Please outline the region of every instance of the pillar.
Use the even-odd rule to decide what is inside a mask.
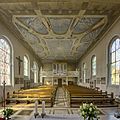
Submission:
[[[54,80],[52,76],[52,87],[54,84]]]
[[[66,77],[66,85],[68,85],[68,77]]]

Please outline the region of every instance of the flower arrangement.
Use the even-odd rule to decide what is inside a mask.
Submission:
[[[82,116],[84,119],[85,120],[86,119],[90,120],[94,120],[95,117],[97,120],[98,120],[98,117],[99,111],[97,107],[98,106],[96,106],[91,103],[92,104],[87,104],[85,103],[81,105],[80,108],[80,112]]]
[[[9,118],[13,113],[13,109],[8,108],[4,110],[3,109],[3,114],[6,120],[7,119],[8,120]]]

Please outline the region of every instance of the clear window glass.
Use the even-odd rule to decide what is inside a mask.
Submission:
[[[92,61],[91,59],[92,65],[91,63],[92,67],[91,65],[92,72],[92,76],[96,76],[96,56],[94,56],[96,55],[92,56]]]
[[[110,58],[110,62],[109,60],[110,68],[110,73],[111,83],[115,85],[118,85],[120,81],[120,39],[118,38],[114,40],[110,46],[112,46],[109,48]]]
[[[29,77],[29,73],[30,69],[29,64],[29,60],[27,56],[24,56],[24,76]]]
[[[11,85],[11,80],[9,79],[13,78],[10,76],[12,75],[11,72],[12,74],[11,63],[11,56],[12,56],[11,52],[12,52],[10,48],[10,45],[6,39],[1,38],[0,41],[0,85],[3,85],[3,82],[5,79],[6,85]]]

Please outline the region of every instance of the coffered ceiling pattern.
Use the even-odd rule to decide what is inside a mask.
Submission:
[[[2,19],[6,21],[6,25],[7,23],[8,18],[11,21],[9,25],[12,26],[11,29],[16,29],[17,33],[21,34],[23,41],[25,41],[43,61],[46,60],[72,60],[74,61],[81,57],[90,47],[100,39],[102,35],[119,15],[120,15],[120,1],[118,0],[105,0],[107,1],[99,0],[86,0],[32,0],[5,0],[1,2],[0,3],[0,11]],[[112,20],[109,18],[114,17]]]

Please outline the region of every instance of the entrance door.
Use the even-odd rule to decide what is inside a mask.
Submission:
[[[62,79],[58,79],[58,87],[62,87]]]

